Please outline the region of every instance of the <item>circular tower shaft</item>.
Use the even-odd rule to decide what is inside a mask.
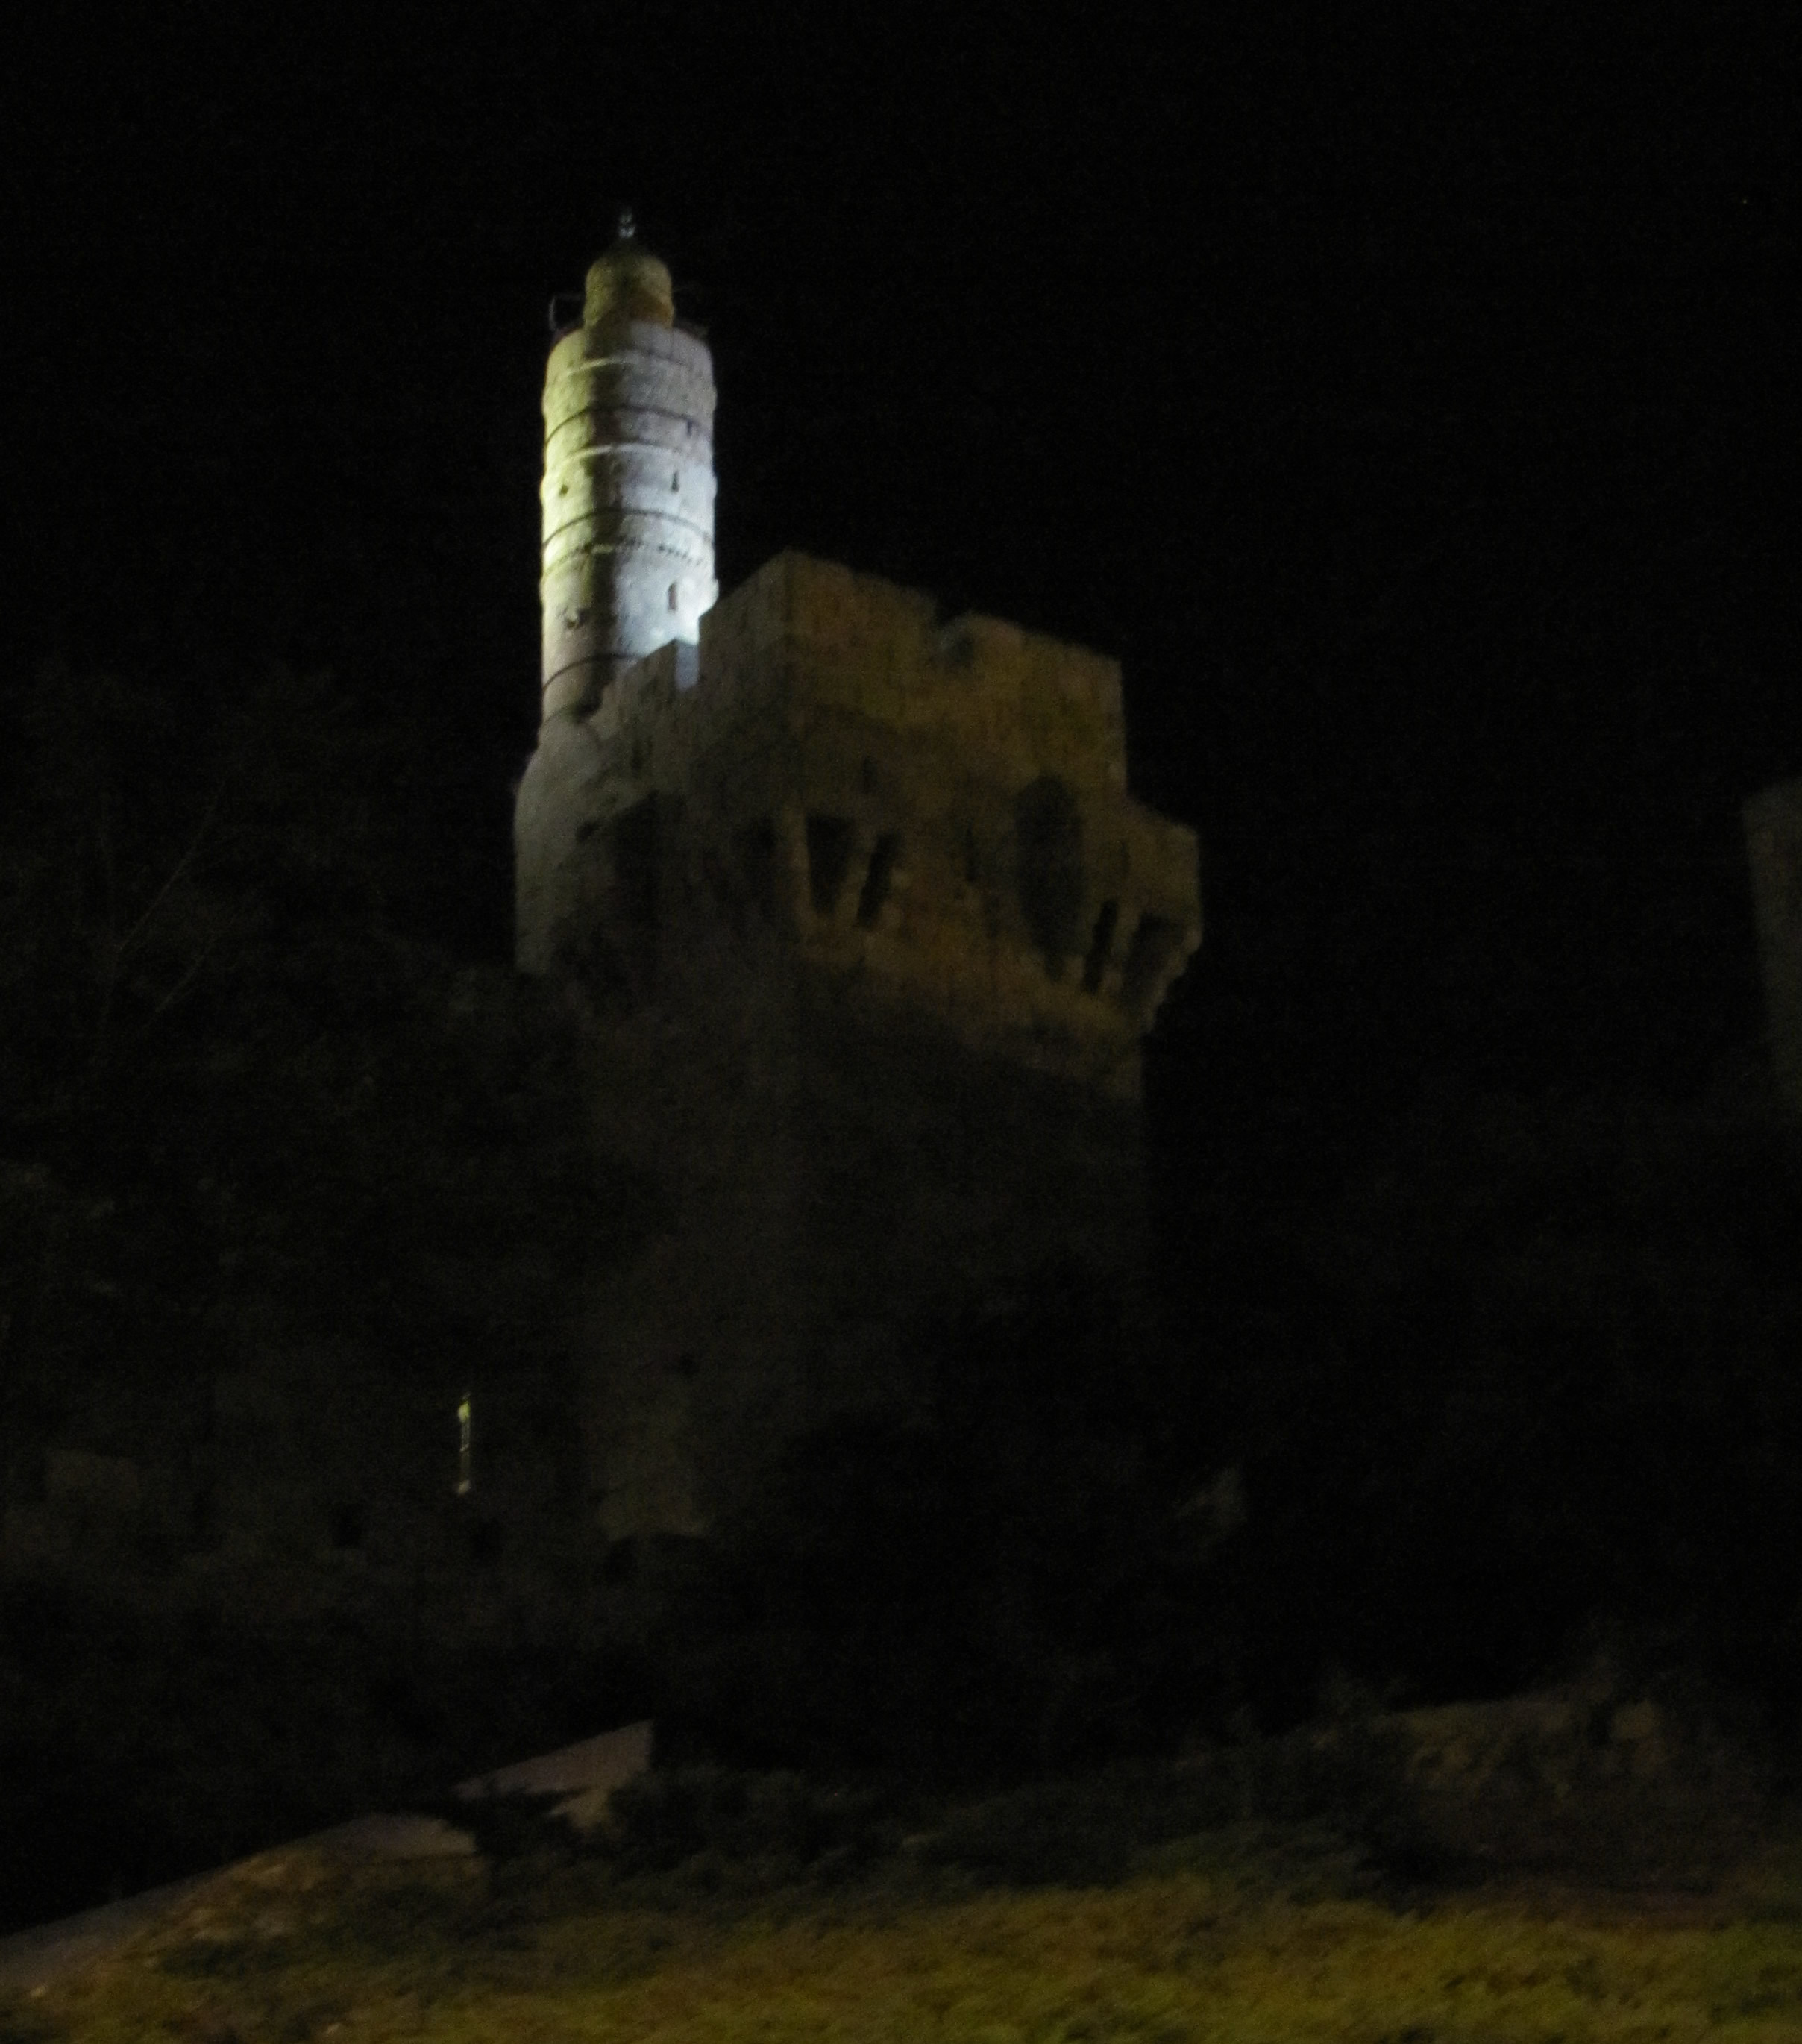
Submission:
[[[674,326],[667,270],[628,240],[621,241],[590,270],[582,325],[560,336],[551,348],[544,398],[545,426],[541,590],[543,717],[591,709],[615,673],[673,640],[697,640],[700,617],[717,600],[713,545],[715,483],[711,440],[715,396],[710,352],[700,339]]]

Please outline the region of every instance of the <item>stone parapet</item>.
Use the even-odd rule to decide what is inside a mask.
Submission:
[[[573,865],[608,855],[599,836],[652,797],[662,803],[658,855],[743,896],[797,953],[930,1012],[972,1044],[1127,1093],[1138,1086],[1138,1041],[1201,936],[1194,833],[1136,803],[1126,791],[1120,669],[1113,661],[995,620],[966,617],[941,625],[928,596],[796,554],[783,554],[703,620],[699,650],[669,644],[621,672],[582,728],[586,836],[569,844]]]

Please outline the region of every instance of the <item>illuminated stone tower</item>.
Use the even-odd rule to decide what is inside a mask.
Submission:
[[[542,715],[592,710],[605,685],[621,668],[672,640],[695,644],[701,617],[714,603],[714,480],[712,434],[715,398],[710,353],[700,337],[677,326],[669,270],[636,243],[630,214],[624,215],[617,242],[588,271],[581,325],[557,338],[550,354],[544,391],[545,458],[542,489]]]
[[[669,269],[638,244],[628,213],[612,247],[589,268],[580,324],[557,335],[549,353],[543,402],[546,439],[542,498],[540,737],[515,811],[519,963],[528,971],[548,971],[579,909],[579,828],[598,763],[586,724],[613,678],[633,662],[673,641],[694,648],[701,616],[715,603],[713,425],[715,398],[710,352],[701,338],[677,325]]]
[[[711,578],[710,378],[705,349],[672,326],[667,271],[627,240],[591,271],[584,327],[555,344],[547,385],[544,719],[516,811],[518,963],[582,986],[598,1024],[588,1090],[597,1147],[631,1209],[619,1242],[597,1244],[583,1312],[584,1433],[599,1518],[612,1535],[703,1531],[752,1486],[784,1440],[836,1410],[916,1396],[920,1327],[942,1311],[1021,1295],[1055,1262],[1131,1283],[1145,1248],[1139,1046],[1166,989],[1201,940],[1195,836],[1131,798],[1118,663],[992,617],[940,618],[930,597],[796,553],[783,553],[701,616]]]

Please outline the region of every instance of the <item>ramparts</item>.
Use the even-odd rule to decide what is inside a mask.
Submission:
[[[1138,1088],[1137,1046],[1167,986],[1201,940],[1195,837],[1128,795],[1120,669],[1114,661],[1000,620],[973,615],[941,624],[929,597],[791,551],[778,556],[702,620],[699,648],[671,644],[622,673],[585,728],[598,750],[586,781],[586,845],[599,832],[614,866],[646,832],[641,805],[679,805],[690,859],[714,886],[741,893],[805,959],[902,997],[975,1044],[1128,1093]]]

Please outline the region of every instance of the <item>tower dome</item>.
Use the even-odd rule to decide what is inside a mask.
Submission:
[[[700,617],[714,602],[713,419],[716,398],[710,353],[703,340],[677,325],[669,269],[640,244],[628,213],[614,243],[588,271],[581,326],[559,336],[551,346],[544,390],[545,451],[543,486],[541,715],[590,711],[614,674],[671,640],[697,641]]]
[[[583,325],[597,327],[609,320],[635,319],[669,328],[675,324],[673,283],[667,266],[639,244],[630,213],[623,215],[614,244],[589,267],[586,281]]]

